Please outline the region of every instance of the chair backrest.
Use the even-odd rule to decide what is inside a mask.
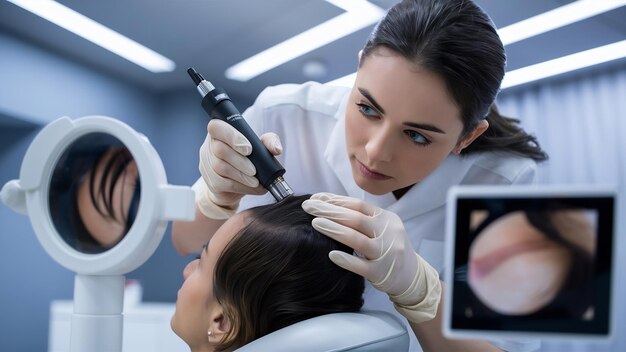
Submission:
[[[320,316],[296,323],[262,337],[236,350],[240,352],[262,351],[287,352],[297,351],[301,352],[348,351],[409,351],[409,336],[405,325],[396,317],[386,312],[374,311],[365,311],[357,313],[335,313]]]

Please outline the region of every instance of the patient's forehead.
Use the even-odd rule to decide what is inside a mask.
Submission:
[[[216,232],[213,237],[211,241],[211,245],[216,247],[216,250],[221,253],[223,249],[234,236],[250,222],[253,218],[250,211],[246,210],[236,214],[227,220]]]

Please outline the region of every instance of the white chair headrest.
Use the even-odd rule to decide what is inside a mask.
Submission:
[[[364,311],[357,313],[335,313],[320,316],[296,323],[262,337],[248,344],[237,350],[239,352],[262,351],[285,352],[300,351],[298,352],[349,351],[409,351],[409,336],[405,325],[397,318],[389,313],[377,311]]]

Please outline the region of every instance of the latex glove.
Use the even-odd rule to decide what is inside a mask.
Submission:
[[[198,195],[196,204],[201,212],[210,219],[227,219],[235,213],[242,197],[247,194],[259,195],[268,191],[260,185],[258,179],[254,176],[257,170],[252,163],[246,156],[252,152],[252,147],[249,141],[238,131],[227,123],[217,119],[212,119],[207,127],[208,134],[199,151],[199,169],[206,186]],[[266,133],[259,138],[273,155],[278,155],[282,152],[282,148],[279,137],[273,133]]]
[[[331,251],[328,256],[336,265],[365,277],[376,288],[388,294],[396,309],[411,322],[420,323],[434,318],[440,301],[441,287],[437,271],[418,255],[413,249],[400,218],[394,213],[382,209],[357,199],[328,193],[318,193],[302,204],[303,209],[316,217],[313,221],[313,227],[320,232],[354,249],[357,254],[351,255],[342,251]]]

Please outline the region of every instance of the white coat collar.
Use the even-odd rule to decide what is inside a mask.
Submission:
[[[324,152],[325,159],[345,189],[348,196],[364,200],[374,205],[395,212],[403,221],[437,208],[445,204],[447,192],[450,186],[460,183],[474,162],[473,157],[459,157],[455,155],[451,155],[428,177],[412,187],[400,200],[396,200],[394,195],[390,193],[378,196],[367,193],[356,184],[353,178],[350,162],[348,158],[345,135],[345,113],[349,95],[345,96],[339,107],[336,114],[337,123],[330,136],[329,142]]]
[[[475,156],[460,157],[451,153],[436,170],[426,178],[412,187],[402,198],[390,206],[388,210],[396,213],[403,220],[407,220],[415,216],[420,215],[444,205],[446,203],[447,193],[450,187],[461,183],[474,162]]]

